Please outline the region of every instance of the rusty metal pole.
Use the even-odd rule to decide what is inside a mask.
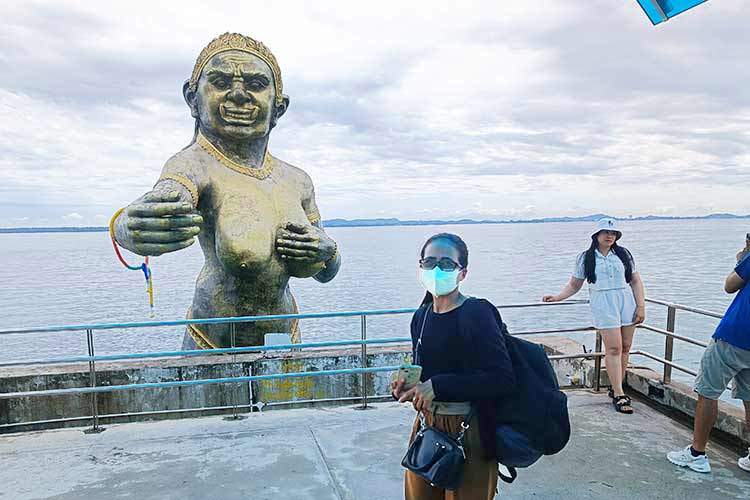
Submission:
[[[247,417],[238,415],[238,402],[240,395],[240,384],[234,384],[233,397],[232,395],[233,400],[232,415],[224,418],[224,420],[231,421],[241,420]],[[231,348],[236,348],[236,324],[233,322],[229,324],[230,332],[230,338]],[[232,352],[232,363],[233,367],[236,366],[236,353]]]
[[[92,423],[92,427],[83,432],[87,434],[95,434],[103,432],[105,428],[99,426],[98,405],[98,393],[94,392],[91,393]],[[93,331],[90,328],[86,330],[88,354],[90,358],[94,358],[95,354]],[[95,361],[92,359],[89,360],[89,367],[90,387],[95,388],[97,384]]]
[[[361,340],[363,341],[361,345],[360,363],[362,368],[367,368],[367,345],[365,342],[367,339],[367,317],[363,314],[361,317]],[[361,406],[357,407],[357,409],[364,410],[369,409],[368,402],[367,388],[368,384],[368,373],[361,373],[361,392],[362,399]]]
[[[602,348],[602,340],[601,336],[597,330],[596,335],[595,349],[594,351],[596,355],[594,362],[594,390],[598,392],[600,389],[600,380],[602,360],[601,356]]]
[[[673,306],[669,306],[667,312],[667,331],[673,333],[675,332],[676,310]],[[674,337],[670,336],[665,336],[665,351],[664,358],[668,361],[673,361],[673,353]],[[663,383],[667,384],[671,383],[672,368],[669,364],[664,364],[663,373]]]

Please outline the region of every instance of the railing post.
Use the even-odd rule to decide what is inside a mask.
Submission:
[[[224,418],[227,421],[232,421],[241,420],[247,417],[238,415],[238,402],[241,385],[238,383],[234,385],[233,398],[232,415]],[[229,323],[231,348],[236,348],[236,324],[232,322]],[[233,368],[236,364],[236,353],[232,352],[232,362]]]
[[[361,315],[361,340],[363,341],[361,347],[361,368],[367,368],[367,345],[365,342],[367,339],[367,326],[366,315]],[[361,373],[361,381],[362,403],[357,409],[364,410],[369,409],[368,402],[367,388],[368,384],[368,373]]]
[[[600,382],[602,359],[600,355],[602,351],[602,338],[598,331],[596,331],[595,351],[594,366],[594,390],[598,392],[600,389]]]
[[[676,308],[670,305],[667,311],[667,331],[674,333],[675,331]],[[664,358],[668,361],[673,361],[673,353],[674,337],[670,336],[665,336],[665,349]],[[672,368],[670,365],[664,364],[663,375],[663,383],[667,384],[671,383],[671,378]]]
[[[91,400],[92,416],[93,420],[91,428],[84,431],[87,434],[96,434],[104,431],[106,429],[99,426],[98,407],[98,393],[94,392],[91,395]],[[86,332],[88,353],[89,357],[93,358],[95,354],[94,341],[93,333],[92,329],[87,329]],[[96,369],[94,360],[90,359],[89,362],[90,387],[96,387],[97,383],[96,378]]]

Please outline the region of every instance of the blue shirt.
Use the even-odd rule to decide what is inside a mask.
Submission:
[[[596,283],[589,284],[589,292],[622,289],[629,287],[625,275],[625,267],[622,261],[614,251],[610,251],[605,257],[598,249],[595,249],[595,265]],[[586,252],[582,252],[577,259],[573,275],[577,279],[585,279],[584,261]],[[633,273],[637,272],[635,262],[631,258],[631,267]]]
[[[750,285],[750,254],[739,262],[734,271],[745,281],[746,285],[739,291],[727,310],[723,318],[715,331],[713,338],[717,340],[721,340],[741,349],[750,350]]]

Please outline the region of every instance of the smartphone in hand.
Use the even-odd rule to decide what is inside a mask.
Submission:
[[[393,372],[391,379],[392,381],[405,380],[404,389],[408,390],[416,385],[420,382],[422,367],[418,365],[405,364],[401,366],[397,372]]]

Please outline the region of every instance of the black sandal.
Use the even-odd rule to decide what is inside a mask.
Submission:
[[[620,413],[629,414],[633,413],[632,405],[632,401],[626,394],[621,396],[615,396],[613,399],[613,404],[616,411]],[[630,408],[624,408],[628,406]]]
[[[612,386],[609,386],[607,394],[610,399],[614,399],[614,392]]]

